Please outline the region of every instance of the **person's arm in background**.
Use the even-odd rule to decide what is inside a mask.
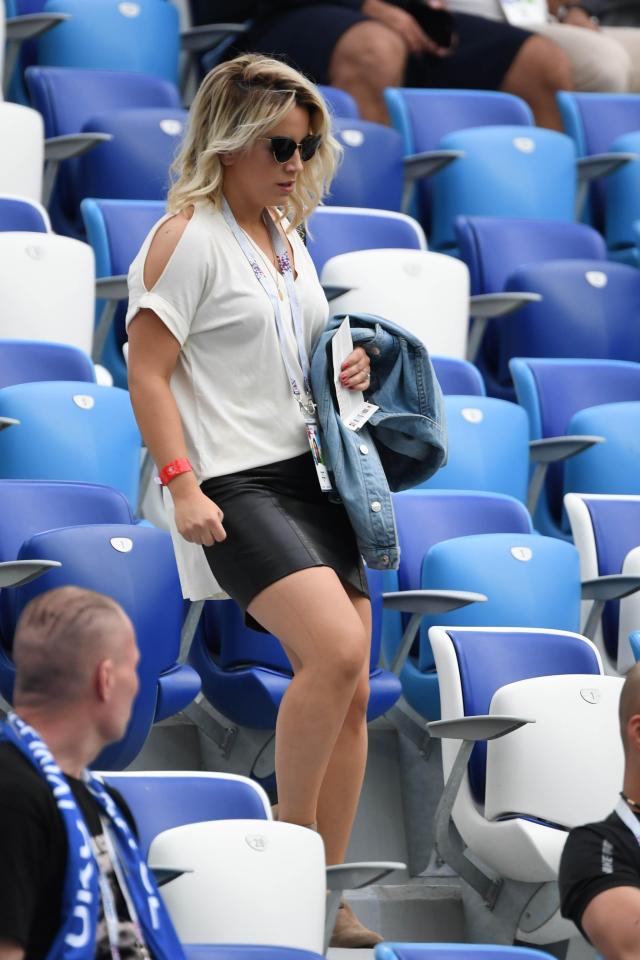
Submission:
[[[599,27],[597,19],[592,17],[586,6],[581,3],[574,0],[569,0],[566,3],[561,0],[548,0],[548,4],[549,12],[559,20],[563,24],[580,27],[597,31]]]
[[[23,948],[14,941],[4,940],[0,940],[0,960],[24,960],[25,952]]]

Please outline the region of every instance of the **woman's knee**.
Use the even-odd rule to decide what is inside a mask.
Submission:
[[[317,652],[316,669],[322,671],[333,688],[339,687],[352,688],[365,668],[369,654],[369,640],[362,625],[354,622],[354,624],[342,627],[334,633],[329,643],[321,645]]]
[[[344,722],[353,728],[358,729],[364,723],[366,723],[367,712],[370,696],[370,689],[368,671],[362,674],[352,698],[346,718]]]
[[[525,41],[506,76],[504,88],[521,96],[527,94],[527,99],[535,97],[536,91],[546,94],[550,91],[569,90],[574,87],[571,60],[562,48],[546,37],[535,35]]]
[[[329,68],[330,81],[337,86],[347,86],[355,82],[364,82],[382,90],[388,86],[397,86],[401,84],[405,68],[407,53],[406,48],[400,36],[381,23],[372,20],[358,23],[349,29],[340,39],[334,49]]]

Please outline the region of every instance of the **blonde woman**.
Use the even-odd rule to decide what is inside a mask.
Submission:
[[[317,454],[319,442],[308,378],[308,357],[328,318],[328,306],[311,260],[296,229],[315,208],[329,184],[339,154],[326,108],[313,84],[281,62],[247,54],[214,69],[205,77],[191,109],[190,127],[176,164],[177,178],[169,194],[169,213],[150,232],[129,272],[129,379],[131,396],[141,432],[171,496],[177,529],[184,540],[201,545],[216,581],[243,608],[248,622],[279,637],[295,673],[280,706],[276,731],[276,770],[280,819],[320,829],[329,864],[343,863],[359,798],[367,754],[366,712],[369,690],[370,607],[362,561],[344,508],[327,496],[327,478]],[[382,939],[362,926],[346,905],[340,907],[333,945],[369,946]],[[359,347],[346,360],[340,377],[349,388],[361,389],[369,383],[369,358]]]

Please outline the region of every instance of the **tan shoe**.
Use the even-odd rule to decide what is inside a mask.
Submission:
[[[338,910],[334,929],[330,943],[330,947],[355,948],[371,948],[385,940],[380,934],[370,930],[362,924],[346,901],[342,900]]]

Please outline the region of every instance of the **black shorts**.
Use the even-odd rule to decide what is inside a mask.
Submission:
[[[425,54],[409,57],[404,86],[425,87],[496,90],[500,88],[505,76],[522,45],[533,34],[507,23],[465,14],[455,14],[458,42],[451,56],[441,58]],[[298,69],[316,83],[328,84],[330,60],[337,42],[347,30],[369,18],[358,11],[329,3],[321,3],[273,15],[257,23],[238,43],[228,55],[233,56],[242,51],[262,53],[283,60]]]
[[[299,570],[319,566],[330,566],[342,580],[368,597],[368,589],[364,566],[348,516],[342,503],[334,503],[321,491],[310,452],[301,456],[204,481],[200,488],[223,512],[227,539],[210,547],[203,548],[213,574],[224,591],[237,602],[244,612],[247,625],[256,629],[262,629],[246,611],[253,598],[272,583]]]

